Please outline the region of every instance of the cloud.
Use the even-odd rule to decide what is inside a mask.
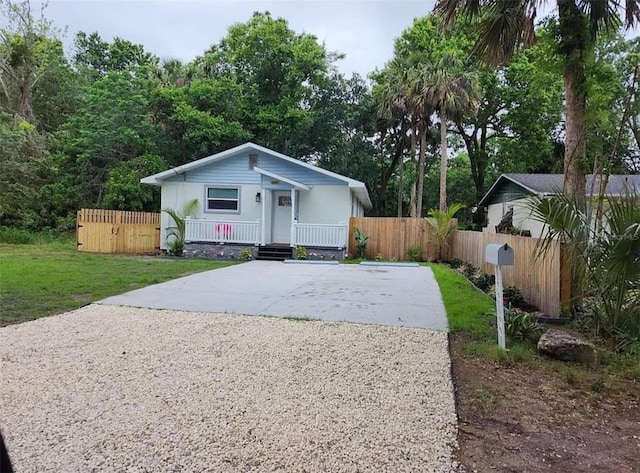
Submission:
[[[254,11],[270,11],[272,15],[286,19],[294,31],[314,34],[329,50],[346,54],[346,58],[338,63],[339,68],[349,76],[353,71],[365,76],[376,68],[381,68],[392,57],[394,39],[411,24],[414,18],[428,14],[432,8],[432,2],[423,0],[387,1],[229,1],[127,1],[51,0],[45,14],[60,27],[69,27],[65,43],[70,49],[76,32],[83,31],[88,33],[96,31],[107,41],[117,36],[144,45],[145,49],[162,58],[177,58],[189,62],[224,37],[230,24],[248,21]],[[34,12],[38,7],[37,2],[33,2]]]

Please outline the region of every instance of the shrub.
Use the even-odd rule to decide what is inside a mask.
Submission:
[[[512,340],[530,341],[536,343],[542,334],[544,330],[542,326],[532,314],[515,309],[507,309],[505,312],[505,334]]]
[[[13,244],[35,244],[35,236],[31,233],[25,230],[18,229],[14,228],[5,227],[0,229],[0,243]]]
[[[469,263],[467,263],[462,269],[463,274],[466,278],[471,280],[477,272],[479,270],[473,264]]]
[[[240,253],[240,259],[245,260],[249,260],[253,259],[253,252],[248,248],[244,248]]]
[[[423,261],[423,250],[421,246],[417,245],[413,246],[408,247],[406,253],[409,260],[414,261]]]
[[[355,258],[364,258],[365,254],[366,247],[368,242],[368,236],[365,236],[358,228],[354,228],[354,235],[356,242],[356,253]]]
[[[511,306],[511,307],[522,308],[524,307],[526,303],[523,295],[521,291],[517,287],[513,286],[506,286],[503,290],[503,297],[505,304]]]
[[[375,261],[383,261],[384,259],[384,255],[381,253],[377,253],[375,257]]]
[[[305,260],[308,258],[307,249],[303,246],[296,246],[295,253],[296,251],[296,259]]]
[[[450,262],[450,266],[454,269],[456,269],[462,266],[464,263],[461,259],[457,258],[453,258]]]

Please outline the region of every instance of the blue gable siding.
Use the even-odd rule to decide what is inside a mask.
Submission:
[[[288,189],[292,187],[284,183],[277,185],[270,184],[271,178],[261,179],[261,175],[249,169],[249,153],[242,153],[193,170],[187,171],[185,175],[177,175],[166,179],[166,181],[182,181],[200,183],[238,184],[263,184],[264,188],[277,189]],[[258,154],[258,167],[296,181],[309,185],[348,185],[343,181],[270,155]]]
[[[307,168],[286,161],[273,156],[261,155],[258,159],[258,166],[265,170],[273,172],[283,176],[308,185],[348,185],[344,181],[328,176]]]

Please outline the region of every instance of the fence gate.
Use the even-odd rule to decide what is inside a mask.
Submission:
[[[136,212],[96,209],[80,209],[77,214],[77,247],[79,251],[106,253],[159,253],[160,241],[160,213]]]

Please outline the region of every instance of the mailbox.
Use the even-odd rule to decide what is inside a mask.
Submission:
[[[494,265],[503,266],[509,266],[514,265],[514,253],[513,248],[509,247],[508,244],[488,244],[485,249],[485,258],[486,262]]]

